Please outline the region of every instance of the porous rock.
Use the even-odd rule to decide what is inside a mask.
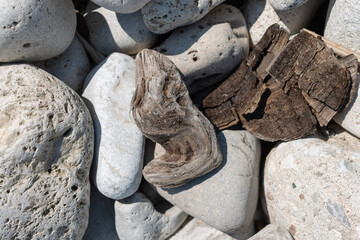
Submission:
[[[359,148],[360,140],[342,130],[335,129],[336,134],[330,136],[328,140],[324,140],[317,137],[311,137],[280,144],[270,152],[266,160],[264,175],[264,186],[268,212],[270,217],[270,222],[285,227],[295,239],[314,239],[320,237],[324,239],[360,239],[360,201],[358,197],[360,193],[359,175],[360,169],[360,152]],[[332,134],[334,129],[329,129]]]
[[[304,4],[310,0],[269,0],[270,5],[277,11],[288,11],[296,8]]]
[[[112,11],[120,13],[131,13],[135,12],[139,10],[149,2],[152,0],[120,0],[122,1],[116,0],[90,0],[93,2],[100,6],[101,6]]]
[[[87,6],[85,18],[89,31],[89,41],[102,53],[106,56],[114,52],[119,52],[127,54],[135,54],[145,48],[150,48],[157,41],[158,36],[147,29],[142,18],[141,12],[139,11],[129,14],[123,14],[114,12],[103,7],[100,7],[90,1]]]
[[[245,239],[253,235],[253,219],[257,205],[260,156],[260,142],[252,135],[246,131],[234,131],[226,130],[217,133],[218,140],[223,156],[223,161],[219,167],[211,172],[203,176],[193,180],[182,186],[171,189],[156,188],[160,195],[192,216],[219,230],[228,234],[236,238]],[[156,144],[155,153],[155,158],[164,152],[160,145]]]
[[[268,224],[268,225],[253,236],[247,240],[293,240],[293,238],[289,232],[283,227],[278,225],[272,224]]]
[[[249,36],[244,17],[238,9],[230,5],[223,4],[213,9],[203,18],[197,22],[187,26],[175,29],[167,39],[155,49],[168,57],[176,66],[179,70],[190,94],[207,87],[226,78],[249,52]]]
[[[93,154],[93,127],[90,114],[85,105],[76,93],[59,80],[42,70],[27,64],[0,65],[0,98],[2,103],[0,109],[0,239],[81,239],[85,231],[88,221],[88,213],[90,197],[89,171]]]
[[[143,155],[145,143],[143,135],[136,125],[131,116],[130,107],[131,100],[135,90],[135,62],[131,57],[120,53],[113,53],[106,59],[89,73],[86,79],[84,88],[83,97],[90,110],[94,122],[95,130],[95,150],[93,167],[92,172],[92,178],[95,184],[101,193],[109,198],[120,200],[129,196],[136,192],[140,184],[143,161]]]
[[[90,69],[90,63],[86,52],[84,48],[79,39],[75,37],[72,42],[68,49],[58,56],[47,60],[35,63],[34,64],[39,67],[61,80],[78,93],[80,93],[82,89],[85,78]]]
[[[116,230],[120,239],[129,240],[140,240],[144,239],[149,240],[164,240],[176,231],[186,219],[188,215],[178,208],[176,207],[171,207],[163,213],[157,211],[152,204],[143,194],[138,192],[133,195],[132,196],[121,201],[116,201],[114,207],[115,205]]]
[[[74,37],[76,26],[76,18],[74,5],[71,0],[55,0],[51,1],[45,0],[22,0],[14,2],[10,2],[6,0],[0,0],[0,7],[1,11],[0,22],[0,62],[25,61],[39,61],[48,59],[57,56],[66,50],[71,43]]]
[[[162,34],[170,31],[178,27],[186,25],[193,23],[197,21],[203,17],[212,9],[226,0],[206,0],[200,1],[184,0],[180,1],[176,0],[152,0],[145,6],[141,9],[144,21],[147,27],[153,32],[158,34]]]

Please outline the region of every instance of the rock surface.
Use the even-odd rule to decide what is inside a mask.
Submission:
[[[360,185],[359,179],[360,167],[360,140],[343,131],[332,136],[326,141],[313,137],[279,144],[276,148],[271,151],[267,158],[264,173],[264,186],[267,205],[271,223],[275,223],[284,227],[292,234],[295,239],[317,239],[320,235],[322,239],[360,239],[360,233]]]
[[[230,5],[222,4],[211,11],[203,18],[197,22],[185,27],[175,29],[167,39],[155,49],[168,57],[176,66],[179,70],[186,85],[190,93],[195,92],[226,78],[249,52],[249,36],[244,17],[238,9]]]
[[[0,110],[0,232],[0,239],[81,239],[85,231],[88,221],[88,217],[90,186],[88,177],[93,153],[93,127],[90,114],[80,97],[72,90],[59,80],[42,70],[27,64],[0,65],[0,96],[1,101]]]
[[[1,11],[0,22],[0,62],[24,61],[39,61],[51,58],[57,56],[66,50],[69,46],[74,37],[76,26],[76,18],[74,5],[71,0],[55,0],[51,1],[45,0],[22,0],[12,3],[6,0],[0,0],[0,7]]]
[[[323,1],[324,0],[314,0],[308,1],[304,4],[291,11],[276,12],[270,4],[268,0],[252,0],[247,2],[243,11],[246,21],[247,22],[251,40],[253,45],[257,44],[263,35],[266,31],[268,27],[275,23],[277,23],[292,35],[298,33],[302,28],[306,27],[316,12],[316,11]]]
[[[127,54],[135,54],[145,48],[149,48],[158,40],[158,36],[147,29],[145,25],[140,11],[129,14],[122,14],[114,12],[102,7],[100,7],[93,3],[89,2],[86,9],[87,13],[85,17],[89,31],[90,36],[89,40],[98,50],[106,56],[114,52],[119,52]]]
[[[266,226],[266,227],[250,238],[247,240],[293,240],[293,238],[291,235],[284,227],[273,224],[270,224]]]
[[[330,0],[327,16],[327,20],[324,33],[324,37],[325,37],[343,46],[351,49],[359,53],[360,53],[360,3],[356,0]]]
[[[277,11],[288,11],[296,8],[304,4],[309,0],[269,0],[270,5]],[[313,0],[310,0],[311,1]]]
[[[235,238],[233,238],[226,234],[214,228],[195,218],[189,222],[173,236],[168,239],[171,240],[185,240],[189,239],[194,240],[235,240]]]
[[[90,64],[89,59],[85,50],[81,43],[76,36],[67,50],[58,56],[47,60],[35,63],[39,67],[61,80],[78,93],[80,93],[82,89],[85,78],[90,69]]]
[[[113,53],[99,65],[90,72],[86,79],[84,88],[83,97],[92,115],[95,127],[95,150],[92,177],[95,184],[101,193],[110,198],[119,200],[127,197],[135,193],[140,183],[142,175],[141,173],[143,163],[144,137],[132,119],[130,111],[130,103],[135,90],[135,62],[131,57],[120,53]]]
[[[131,13],[135,12],[139,10],[149,2],[152,0],[120,0],[122,1],[116,0],[90,0],[93,2],[105,8],[115,12],[124,13]]]
[[[147,27],[153,32],[158,34],[162,34],[170,31],[178,27],[186,25],[193,23],[197,21],[203,17],[212,9],[226,0],[206,0],[200,1],[184,0],[180,1],[176,0],[152,0],[145,6],[141,9],[144,21]]]
[[[129,240],[139,240],[143,239],[152,240],[164,240],[177,230],[186,219],[188,215],[178,208],[176,207],[169,208],[164,214],[156,211],[152,203],[141,193],[136,193],[128,198],[121,201],[116,201],[115,204],[116,228],[120,239]]]
[[[193,180],[182,186],[177,188],[166,190],[159,188],[156,189],[165,199],[182,209],[189,214],[217,229],[238,238],[245,238],[253,235],[253,228],[252,223],[257,204],[260,155],[260,142],[252,135],[246,131],[233,131],[227,130],[217,133],[218,140],[223,156],[223,162],[219,167],[206,175]],[[160,145],[156,145],[155,156],[161,155],[162,151]]]

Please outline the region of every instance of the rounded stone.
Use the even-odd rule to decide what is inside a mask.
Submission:
[[[149,2],[152,0],[120,0],[122,1],[116,0],[90,0],[93,2],[100,6],[101,6],[112,11],[120,13],[131,13],[135,12],[139,10],[143,7]]]
[[[76,18],[74,5],[71,0],[20,0],[13,3],[6,0],[0,0],[0,7],[1,11],[0,22],[0,62],[25,61],[39,61],[48,59],[57,56],[66,50],[71,43],[74,37],[76,26]]]
[[[144,136],[135,123],[132,117],[130,103],[135,90],[135,63],[134,59],[127,55],[119,53],[113,53],[90,72],[86,79],[84,86],[83,98],[90,110],[94,122],[95,130],[95,150],[92,174],[92,178],[96,186],[101,193],[107,197],[118,200],[128,197],[136,192],[140,184],[142,176],[143,157],[145,142]]]
[[[54,76],[61,80],[78,93],[80,93],[82,89],[84,80],[86,76],[90,70],[90,64],[89,59],[85,50],[79,39],[75,37],[72,42],[68,49],[58,56],[44,61],[33,63],[37,66],[43,69]]]
[[[116,13],[105,8],[97,6],[96,4],[89,2],[87,6],[87,13],[85,17],[89,31],[90,36],[89,39],[92,44],[102,53],[106,56],[114,52],[119,52],[127,54],[135,54],[143,49],[152,47],[158,39],[158,36],[150,31],[145,25],[140,11],[129,14],[124,14]]]
[[[209,14],[197,22],[187,26],[175,29],[167,39],[155,49],[168,57],[176,66],[179,70],[186,85],[190,93],[198,91],[227,78],[236,67],[249,52],[249,36],[244,17],[238,9],[230,5],[222,4],[210,11]]]
[[[66,85],[46,72],[33,66],[25,64],[1,65],[0,68],[0,131],[0,239],[81,239],[85,231],[88,221],[89,199],[90,195],[89,171],[93,154],[93,127],[90,114],[80,97]]]
[[[327,141],[314,137],[305,138],[280,144],[270,152],[266,160],[264,175],[264,186],[268,212],[270,217],[270,222],[282,226],[292,234],[295,239],[316,239],[320,236],[324,239],[360,239],[360,185],[359,181],[360,165],[360,140],[344,131],[340,132],[336,130],[336,134],[331,136]]]
[[[276,11],[288,11],[294,9],[306,3],[307,1],[309,1],[309,0],[269,0],[269,2],[271,5]],[[313,0],[310,0],[310,1],[313,1]]]

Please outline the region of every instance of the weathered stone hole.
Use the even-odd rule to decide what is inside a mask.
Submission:
[[[75,191],[79,188],[75,185],[73,185],[71,188],[72,191]]]
[[[198,57],[194,57],[191,59],[195,62],[198,61]]]
[[[23,48],[28,48],[32,45],[29,43],[25,43],[23,46]]]

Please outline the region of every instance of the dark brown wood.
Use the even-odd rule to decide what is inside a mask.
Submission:
[[[143,174],[145,179],[156,186],[167,188],[173,188],[184,184],[194,178],[204,175],[219,166],[222,160],[222,155],[218,144],[213,126],[207,118],[193,105],[186,87],[181,78],[176,66],[165,56],[155,51],[146,49],[140,52],[136,58],[136,75],[137,87],[132,102],[132,112],[136,123],[146,137],[162,145],[166,151],[164,155],[149,162],[143,170]]]
[[[351,76],[357,69],[356,59],[352,56],[341,61],[336,57],[331,49],[327,48],[323,41],[304,30],[289,42],[289,35],[277,25],[272,25],[257,45],[232,76],[221,85],[202,102],[206,115],[217,128],[223,129],[237,123],[237,119],[241,120],[245,128],[259,138],[267,141],[288,140],[297,139],[314,132],[317,122],[321,126],[326,126],[336,113],[343,109],[352,97],[356,78]],[[224,115],[231,112],[232,116]]]

